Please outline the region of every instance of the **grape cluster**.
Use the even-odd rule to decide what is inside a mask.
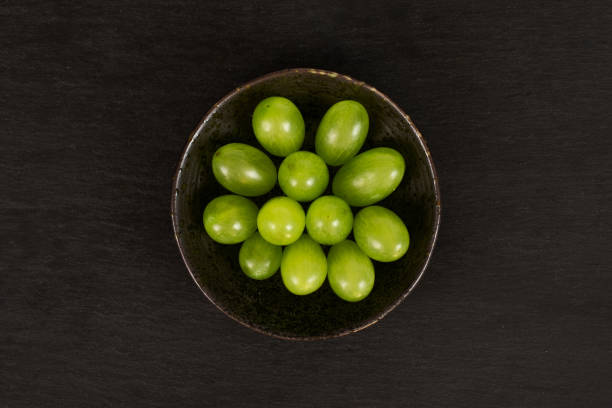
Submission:
[[[239,253],[239,265],[248,277],[259,280],[270,278],[280,269],[283,283],[295,295],[308,295],[321,287],[327,278],[332,289],[340,298],[350,302],[360,301],[369,295],[374,285],[375,275],[372,259],[381,262],[395,262],[407,252],[410,240],[408,231],[402,220],[391,210],[373,204],[389,196],[401,183],[405,170],[405,161],[400,153],[388,147],[376,147],[358,154],[365,141],[369,127],[369,117],[365,108],[357,101],[343,100],[330,107],[320,122],[315,138],[315,152],[300,151],[304,141],[305,125],[299,109],[289,99],[275,96],[262,100],[253,112],[252,125],[257,142],[270,154],[284,158],[277,171],[273,162],[263,151],[243,143],[231,143],[223,146],[214,153],[212,167],[216,180],[233,194],[223,195],[210,201],[203,212],[204,229],[214,241],[223,244],[242,244]],[[278,182],[285,196],[273,197],[260,208],[248,198],[267,194]],[[341,166],[332,180],[332,195],[322,195],[328,187],[330,176],[328,166]],[[354,217],[351,207],[363,207]],[[311,202],[306,213],[300,203]],[[326,256],[321,244],[331,246]],[[347,239],[352,230],[355,241]]]

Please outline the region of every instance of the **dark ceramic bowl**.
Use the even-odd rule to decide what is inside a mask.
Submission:
[[[349,334],[376,323],[401,302],[414,288],[422,276],[432,253],[440,221],[440,195],[434,165],[424,140],[407,115],[385,95],[365,83],[333,72],[311,69],[290,69],[269,74],[254,80],[234,90],[214,105],[190,137],[182,154],[173,183],[171,214],[176,240],[186,266],[198,286],[211,302],[231,318],[259,332],[287,339],[319,339]],[[267,280],[257,281],[248,278],[241,271],[238,261],[239,245],[226,246],[212,242],[203,228],[202,213],[206,204],[216,196],[227,193],[216,181],[211,170],[212,154],[222,145],[232,142],[242,142],[259,147],[251,128],[251,115],[258,102],[267,96],[286,96],[298,106],[306,121],[306,137],[303,149],[313,151],[314,137],[319,121],[330,106],[341,99],[353,99],[363,104],[370,115],[370,129],[363,150],[378,146],[389,146],[402,153],[406,162],[405,178],[396,191],[378,204],[394,210],[404,221],[410,231],[411,243],[407,254],[398,261],[390,263],[374,262],[376,276],[374,288],[367,298],[357,303],[344,302],[332,292],[327,282],[315,293],[299,298],[285,289],[279,273]],[[260,206],[271,197],[283,194],[277,186],[269,194],[253,199]],[[281,160],[273,158],[277,166]],[[332,176],[336,169],[330,168]]]

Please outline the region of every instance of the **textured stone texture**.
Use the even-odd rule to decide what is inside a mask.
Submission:
[[[390,1],[380,2],[286,1],[52,1],[9,0],[0,4],[0,212],[2,241],[0,260],[0,406],[18,407],[379,407],[609,407],[612,400],[611,324],[612,206],[611,36],[612,14],[609,1]],[[187,274],[173,238],[169,209],[172,177],[186,140],[206,111],[229,90],[267,72],[308,65],[348,74],[384,91],[408,113],[427,140],[437,167],[442,194],[443,221],[432,261],[417,289],[380,323],[358,333],[327,341],[293,342],[262,335],[235,323],[207,301]]]

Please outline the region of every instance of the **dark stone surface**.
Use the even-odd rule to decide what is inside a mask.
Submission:
[[[309,407],[313,406],[608,407],[612,399],[611,292],[612,236],[612,146],[611,9],[608,1],[520,2],[471,1],[369,2],[167,2],[153,1],[11,1],[2,3],[0,33],[1,216],[3,241],[0,257],[1,340],[0,405],[10,407],[153,406]],[[301,66],[329,69],[363,80],[384,92],[410,115],[430,146],[439,175],[443,208],[442,226],[432,262],[418,289],[380,323],[358,333],[325,342],[290,342],[258,334],[227,318],[205,299],[186,272],[174,242],[168,210],[172,176],[187,137],[205,113],[227,91],[268,72]]]
[[[308,69],[292,69],[270,74],[246,84],[217,103],[203,120],[189,140],[177,171],[172,200],[174,230],[184,258],[197,284],[220,309],[238,321],[259,331],[285,338],[312,339],[348,334],[377,322],[404,298],[414,288],[430,257],[440,221],[440,203],[435,172],[423,140],[408,117],[384,95],[362,82],[327,71]],[[365,106],[370,118],[370,130],[362,151],[379,146],[393,147],[402,154],[406,162],[406,177],[393,194],[376,204],[394,210],[403,220],[411,233],[411,245],[406,255],[396,262],[388,263],[375,262],[375,286],[367,298],[357,303],[348,303],[337,297],[326,282],[318,292],[298,298],[285,289],[279,273],[264,282],[249,279],[243,274],[238,263],[239,245],[226,246],[215,243],[206,233],[202,224],[202,211],[213,198],[229,192],[221,187],[212,173],[212,157],[219,148],[228,143],[243,142],[261,148],[254,137],[251,124],[251,115],[258,103],[266,97],[275,95],[289,98],[301,109],[307,129],[303,150],[314,151],[314,136],[320,120],[331,105],[343,99],[357,100]],[[260,207],[269,199],[283,194],[278,185],[272,192],[253,199]],[[283,158],[274,157],[278,167]],[[330,182],[326,194],[332,194]],[[331,167],[332,176],[338,168]],[[305,202],[304,211],[309,207]]]

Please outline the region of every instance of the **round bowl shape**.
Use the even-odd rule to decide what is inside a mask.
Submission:
[[[440,195],[434,166],[424,140],[407,115],[385,95],[365,83],[332,72],[310,69],[290,69],[260,77],[234,90],[213,106],[190,137],[180,159],[172,188],[171,215],[176,240],[185,264],[199,288],[221,310],[235,320],[257,331],[282,338],[306,340],[326,338],[348,334],[372,325],[394,308],[414,289],[427,266],[436,240],[440,219]],[[391,147],[401,153],[406,163],[405,176],[395,191],[377,204],[392,210],[402,219],[410,232],[411,243],[408,252],[399,261],[388,263],[374,263],[376,274],[374,287],[368,297],[357,303],[346,302],[336,296],[327,283],[309,296],[295,296],[285,289],[279,273],[263,281],[250,279],[241,271],[238,258],[239,245],[227,246],[215,243],[206,233],[202,224],[202,211],[207,203],[225,191],[216,181],[212,173],[211,163],[214,152],[225,143],[238,142],[258,146],[253,136],[250,115],[261,100],[274,95],[287,97],[297,105],[305,119],[306,131],[303,150],[314,151],[314,136],[319,122],[329,107],[340,100],[349,99],[359,101],[369,113],[369,131],[362,151],[375,147]],[[269,194],[252,199],[260,207],[270,198],[282,194],[277,185]],[[273,157],[277,167],[281,161]]]

